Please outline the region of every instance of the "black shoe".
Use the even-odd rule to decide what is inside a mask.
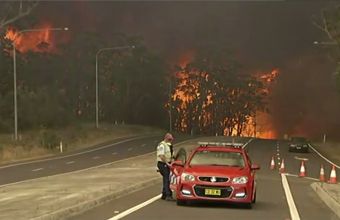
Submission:
[[[166,198],[165,194],[164,196],[163,194],[161,197],[162,200],[165,200]]]
[[[171,197],[169,196],[164,199],[167,201],[176,201]]]

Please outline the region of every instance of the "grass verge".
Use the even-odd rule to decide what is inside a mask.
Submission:
[[[150,127],[135,125],[102,125],[97,130],[93,124],[81,124],[83,125],[71,126],[59,129],[41,129],[26,131],[19,134],[19,140],[15,141],[14,142],[12,134],[0,134],[0,164],[4,164],[14,162],[33,159],[60,154],[60,141],[63,146],[63,152],[70,152],[72,151],[90,147],[98,144],[119,138],[139,135],[158,134],[163,134],[164,130]]]

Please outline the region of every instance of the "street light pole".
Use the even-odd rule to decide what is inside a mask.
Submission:
[[[13,70],[14,90],[14,139],[17,140],[18,138],[18,127],[17,129],[18,124],[17,113],[17,83],[16,62],[16,51],[15,44],[13,41]]]
[[[17,79],[16,60],[16,53],[15,38],[12,43],[13,51],[13,71],[14,89],[14,139],[17,140],[18,140],[18,127],[17,100]],[[21,34],[25,32],[35,32],[47,30],[54,31],[65,31],[70,30],[66,27],[64,28],[53,28],[41,29],[43,28],[37,29],[27,29],[17,32],[17,35]]]
[[[172,132],[172,79],[170,75],[169,88],[169,132]]]
[[[102,48],[97,51],[96,56],[96,61],[95,68],[96,74],[95,72],[96,92],[95,96],[96,102],[96,128],[99,128],[99,97],[98,99],[99,93],[99,87],[98,70],[98,57],[101,52],[109,50],[115,50],[132,49],[136,47],[134,46],[120,46],[116,47],[112,47]]]

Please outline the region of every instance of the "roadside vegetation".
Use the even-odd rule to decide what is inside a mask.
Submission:
[[[18,142],[13,140],[13,134],[0,134],[0,164],[8,163],[18,161],[56,155],[60,154],[60,143],[62,143],[63,149],[63,153],[67,153],[86,148],[122,137],[129,137],[143,135],[164,134],[165,131],[160,129],[151,127],[134,125],[110,125],[108,124],[102,125],[97,130],[93,124],[83,124],[76,126],[70,126],[59,129],[36,129],[27,131],[20,133]]]

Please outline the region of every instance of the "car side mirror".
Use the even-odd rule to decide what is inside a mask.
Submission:
[[[260,166],[256,164],[252,164],[251,166],[251,170],[259,170],[260,168]]]
[[[177,160],[173,162],[172,165],[175,166],[179,166],[184,167],[184,165],[183,161],[179,160]]]

